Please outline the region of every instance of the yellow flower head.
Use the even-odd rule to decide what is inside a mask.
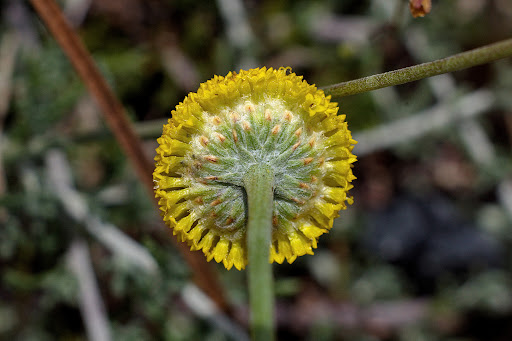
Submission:
[[[313,253],[312,249],[317,247],[317,238],[330,229],[339,210],[352,203],[352,198],[346,195],[354,178],[351,168],[357,158],[351,153],[355,143],[347,126],[344,115],[337,115],[337,103],[331,102],[329,96],[287,69],[257,68],[237,73],[231,72],[225,77],[217,76],[201,85],[196,93],[190,93],[174,110],[159,139],[154,173],[155,191],[165,222],[182,241],[187,241],[193,250],[202,250],[209,261],[213,259],[224,264],[229,270],[233,265],[240,270],[247,264],[246,240],[247,204],[242,178],[251,165],[267,163],[275,172],[273,228],[269,260],[281,263],[286,259],[290,264],[299,256]]]

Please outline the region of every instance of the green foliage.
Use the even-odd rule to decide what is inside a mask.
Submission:
[[[22,54],[22,58],[18,64],[18,71],[15,75],[16,84],[14,100],[16,115],[15,125],[9,133],[12,138],[23,140],[36,135],[49,134],[52,127],[71,111],[79,97],[83,92],[83,87],[68,61],[59,48],[53,43],[49,43],[41,49],[41,54]]]

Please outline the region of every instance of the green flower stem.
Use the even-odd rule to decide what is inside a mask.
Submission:
[[[269,261],[269,257],[272,227],[274,174],[272,169],[267,164],[251,166],[244,176],[244,186],[247,194],[248,208],[247,242],[248,254],[248,273],[251,319],[251,325],[252,341],[263,341],[274,340],[274,293],[272,271],[272,267]]]
[[[340,97],[352,95],[382,88],[401,84],[445,73],[452,72],[512,56],[512,39],[508,39],[503,41],[461,53],[442,59],[388,72],[336,84],[327,86],[321,88],[326,94],[335,97]]]

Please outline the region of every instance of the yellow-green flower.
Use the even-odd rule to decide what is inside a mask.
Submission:
[[[258,68],[237,73],[231,72],[225,77],[217,76],[201,85],[196,93],[191,93],[177,106],[158,140],[156,167],[154,173],[155,191],[165,222],[182,241],[187,241],[193,250],[202,250],[209,260],[214,259],[229,269],[233,266],[240,270],[247,264],[246,237],[247,213],[246,195],[241,179],[250,166],[264,163],[272,167],[275,177],[272,243],[270,247],[270,261],[282,263],[285,259],[291,263],[299,256],[313,253],[318,237],[330,229],[339,210],[346,208],[346,202],[352,203],[352,198],[346,195],[354,178],[351,165],[357,158],[351,153],[355,143],[347,126],[344,115],[337,115],[337,103],[331,102],[329,96],[287,69]]]

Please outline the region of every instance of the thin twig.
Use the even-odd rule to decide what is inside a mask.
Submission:
[[[348,330],[354,333],[361,332],[374,335],[380,340],[389,339],[398,332],[412,325],[432,322],[429,312],[429,308],[432,303],[424,299],[416,299],[379,301],[363,306],[349,301],[337,302],[332,299],[318,293],[312,288],[307,289],[313,289],[311,293],[304,294],[294,303],[282,301],[277,301],[277,323],[280,328],[287,328],[293,330],[298,334],[306,333],[320,323],[333,329],[334,336],[341,339]]]
[[[503,180],[497,188],[497,194],[499,201],[507,214],[510,220],[512,220],[512,180],[508,179],[504,180]]]
[[[494,106],[495,99],[492,93],[488,90],[483,89],[472,92],[457,99],[451,104],[444,103],[436,105],[419,113],[370,129],[355,133],[354,137],[358,142],[354,150],[358,156],[362,156],[378,150],[392,147],[400,143],[409,142],[435,129],[442,128],[450,124],[459,119],[466,119],[475,116],[488,110]]]
[[[78,36],[64,17],[54,0],[31,0],[32,5],[45,23],[70,60],[86,86],[99,105],[110,128],[135,169],[136,173],[150,195],[153,197],[153,182],[152,178],[153,164],[144,151],[140,140],[129,121],[122,106],[95,65],[91,56]],[[206,263],[202,254],[190,252],[186,244],[178,242],[174,236],[175,244],[193,272],[193,279],[199,288],[205,291],[222,310],[229,312],[229,306],[224,297],[222,288],[214,274],[212,267]]]
[[[84,320],[85,327],[89,340],[94,341],[110,341],[111,337],[107,315],[100,293],[91,262],[89,251],[86,242],[81,239],[77,239],[72,243],[67,256],[67,264],[76,277],[79,289],[79,305],[82,316]]]
[[[66,0],[63,12],[66,18],[72,23],[73,27],[79,27],[83,23],[90,8],[93,0]]]
[[[158,271],[158,267],[156,261],[148,251],[148,250],[125,234],[114,225],[104,222],[98,217],[91,213],[86,200],[74,187],[72,176],[71,167],[63,152],[57,149],[54,149],[47,152],[45,159],[49,183],[52,190],[61,202],[65,211],[72,219],[80,224],[83,224],[87,231],[96,238],[109,249],[115,255],[121,258],[127,263],[143,270],[147,275],[155,275]]]
[[[180,88],[188,92],[196,89],[200,79],[199,73],[197,67],[181,48],[179,46],[174,36],[170,33],[163,33],[156,42],[159,44],[160,58],[163,68],[166,72],[176,83]]]
[[[356,94],[391,86],[399,85],[417,80],[463,69],[491,62],[500,59],[512,56],[512,39],[508,39],[503,41],[454,55],[446,58],[401,69],[349,81],[322,87],[326,94],[335,97],[342,97]]]
[[[257,63],[255,56],[255,42],[256,40],[249,23],[243,1],[239,0],[217,0],[216,3],[221,16],[225,24],[228,39],[233,48],[239,52],[241,56],[237,63],[240,68],[244,69],[254,67]]]
[[[220,313],[218,309],[208,297],[193,284],[188,284],[182,289],[181,296],[183,300],[192,311],[198,316],[209,321],[217,328],[223,331],[234,340],[241,341],[249,341],[249,337],[245,329],[240,325],[228,318],[224,314]]]
[[[143,149],[141,141],[134,131],[121,104],[116,97],[95,65],[90,55],[81,40],[72,29],[54,0],[31,0],[32,4],[40,16],[46,24],[70,60],[86,86],[97,102],[104,114],[108,124],[116,138],[132,163],[140,179],[151,194],[153,191],[152,173],[153,169],[152,162],[148,158]]]
[[[460,137],[467,151],[471,157],[477,164],[490,168],[496,160],[496,152],[489,138],[484,130],[473,116],[462,121],[457,128]],[[445,74],[438,77],[430,78],[427,81],[434,95],[440,103],[448,103],[453,97],[456,92],[456,83],[452,74]],[[425,33],[419,30],[409,30],[405,38],[407,50],[420,62],[428,52],[428,46],[431,45]]]

